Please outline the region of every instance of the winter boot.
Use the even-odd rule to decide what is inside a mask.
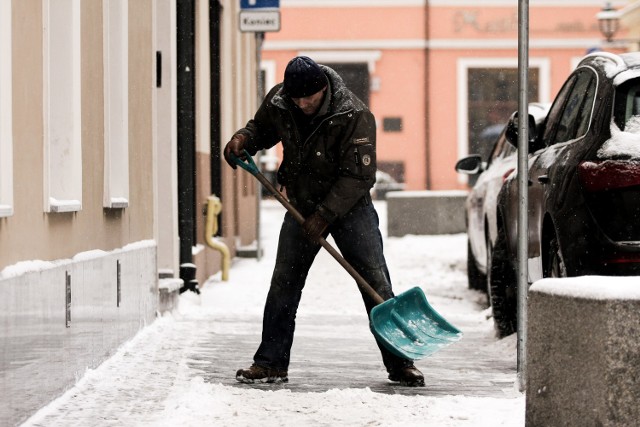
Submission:
[[[287,370],[275,368],[264,367],[253,363],[248,369],[241,369],[237,371],[236,376],[237,381],[245,383],[253,383],[257,382],[262,383],[273,383],[288,382]]]
[[[407,366],[398,368],[398,369],[390,371],[389,374],[388,379],[395,382],[400,382],[401,386],[418,387],[422,387],[425,385],[424,378],[423,374],[412,364]]]

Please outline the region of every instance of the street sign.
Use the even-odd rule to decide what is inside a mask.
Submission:
[[[240,26],[240,31],[245,32],[276,32],[280,30],[280,21],[279,0],[240,0],[240,6],[241,10],[239,14]]]
[[[240,31],[245,32],[276,32],[280,30],[280,10],[258,9],[253,10],[242,10],[239,15],[240,23]]]
[[[279,0],[240,0],[240,8],[244,10],[245,9],[250,9],[271,8],[275,8],[275,9],[279,8]]]

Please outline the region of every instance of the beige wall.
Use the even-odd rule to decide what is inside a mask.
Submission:
[[[82,210],[65,213],[44,213],[45,128],[43,107],[44,101],[43,0],[14,0],[12,4],[12,45],[13,215],[0,218],[0,365],[7,380],[2,382],[5,398],[0,403],[0,425],[16,425],[76,383],[78,373],[97,366],[156,316],[158,306],[157,252],[154,240],[154,160],[152,106],[154,75],[153,62],[153,0],[128,1],[129,42],[128,71],[128,168],[129,178],[128,207],[121,209],[103,209],[105,182],[105,104],[103,70],[103,0],[81,0],[80,5],[80,27],[81,157]],[[17,265],[20,261],[58,261],[31,263]]]
[[[102,1],[82,1],[81,13],[82,121],[82,210],[74,213],[43,213],[43,195],[43,86],[42,1],[13,1],[13,121],[14,143],[14,215],[0,219],[0,269],[19,261],[36,259],[49,260],[68,258],[80,252],[96,249],[110,250],[124,246],[129,243],[153,238],[153,203],[151,94],[152,78],[151,0],[129,2],[130,29],[129,34],[129,82],[130,95],[129,114],[130,206],[123,210],[109,210],[102,207],[104,181],[103,144]]]
[[[177,235],[177,223],[171,222],[161,230],[153,231],[161,213],[176,206],[157,206],[153,191],[164,191],[154,187],[154,163],[159,150],[154,147],[153,103],[155,76],[155,46],[153,36],[153,0],[129,1],[129,168],[130,200],[127,209],[103,209],[102,204],[104,181],[104,125],[102,0],[82,0],[81,8],[82,196],[82,210],[70,213],[43,213],[43,88],[42,1],[14,1],[12,11],[14,25],[12,41],[13,59],[14,215],[0,218],[0,269],[21,261],[37,259],[50,260],[69,258],[80,252],[98,249],[109,251],[140,240],[158,239],[161,233],[171,243]],[[238,1],[226,0],[223,4],[222,29],[222,79],[221,112],[222,146],[226,143],[235,130],[244,125],[257,109],[257,61],[255,37],[253,33],[240,33],[238,26]],[[202,211],[210,192],[210,88],[208,14],[208,1],[196,1],[197,23],[197,116],[196,120],[197,180],[197,213]],[[251,176],[233,171],[223,162],[221,166],[224,227],[222,231],[224,239],[234,253],[236,245],[251,246],[257,238],[257,184]],[[219,270],[218,254],[205,247],[205,255],[195,259],[202,280]],[[198,215],[197,244],[205,245],[204,216]],[[171,265],[172,252],[167,252],[167,265]]]
[[[65,213],[44,213],[45,135],[54,133],[45,128],[45,51],[43,47],[43,0],[12,0],[11,4],[12,94],[11,118],[13,141],[12,177],[13,199],[2,193],[9,205],[0,218],[0,365],[11,380],[2,384],[8,398],[0,400],[0,425],[18,424],[74,383],[77,373],[96,366],[145,325],[153,321],[162,304],[158,304],[159,289],[158,268],[170,268],[178,275],[177,173],[175,45],[169,32],[175,31],[175,0],[146,0],[124,1],[128,11],[128,58],[116,58],[115,64],[127,63],[128,103],[128,206],[123,209],[103,209],[105,186],[105,109],[103,33],[103,10],[106,0],[84,0],[72,3],[80,6],[80,40],[73,39],[80,47],[80,110],[73,123],[81,122],[81,185],[81,210]],[[237,32],[237,0],[223,1],[223,88],[221,125],[225,142],[256,108],[256,61],[254,36]],[[197,178],[196,211],[200,214],[211,188],[208,8],[210,1],[196,0],[198,18],[196,88],[196,158]],[[223,167],[224,240],[234,252],[236,244],[247,245],[256,240],[257,218],[255,184],[250,176],[238,175],[223,163]],[[220,254],[206,248],[194,256],[200,284],[220,269]],[[156,49],[163,49],[163,91],[156,89]],[[204,217],[198,214],[196,243],[204,245]],[[37,353],[43,357],[32,357],[34,347],[48,350]],[[51,41],[54,56],[60,40]],[[118,163],[112,172],[124,171],[125,167]],[[121,10],[113,12],[116,19],[125,17]],[[63,153],[57,165],[69,160]],[[33,371],[44,373],[34,380]],[[21,264],[32,260],[53,261]],[[120,34],[110,33],[117,43]],[[56,0],[48,3],[55,8]]]
[[[621,38],[627,38],[632,41],[628,45],[628,51],[636,51],[640,49],[640,3],[636,0],[630,0],[628,4],[624,8],[620,10],[621,17],[620,19],[622,30],[614,36],[616,39]]]
[[[255,180],[244,172],[234,172],[223,159],[219,166],[211,163],[210,82],[209,13],[209,1],[197,0],[196,5],[196,189],[196,242],[199,246],[193,261],[197,267],[197,279],[202,284],[212,275],[221,270],[221,254],[206,245],[206,224],[203,210],[211,193],[211,167],[221,167],[222,194],[215,194],[221,199],[223,207],[222,214],[221,240],[227,245],[233,257],[238,247],[251,245],[257,240],[257,201]],[[231,0],[222,1],[221,36],[221,96],[219,101],[221,106],[221,146],[222,150],[234,131],[244,125],[257,107],[257,62],[255,37],[253,33],[241,33],[238,28],[239,1]]]
[[[257,62],[255,37],[253,33],[240,33],[238,25],[239,1],[225,1],[224,8],[221,55],[224,66],[221,72],[221,110],[222,120],[221,127],[222,149],[237,129],[244,126],[253,115],[257,107]],[[236,240],[239,245],[243,246],[252,244],[257,239],[256,180],[247,173],[241,170],[235,171],[222,162],[222,179],[223,225],[222,232],[225,237]]]
[[[465,132],[467,124],[466,103],[463,91],[467,81],[459,77],[464,61],[509,61],[517,67],[518,47],[517,3],[504,0],[432,1],[374,1],[346,0],[339,2],[308,2],[296,0],[281,0],[281,32],[267,33],[263,58],[276,62],[276,81],[281,81],[286,64],[291,57],[303,53],[326,55],[331,52],[357,55],[379,53],[374,70],[370,70],[370,78],[378,82],[380,87],[372,89],[370,107],[378,122],[378,161],[401,161],[405,163],[406,190],[432,189],[436,190],[463,189],[467,187],[466,178],[461,178],[454,170],[455,161],[467,154]],[[541,86],[540,100],[552,100],[577,60],[592,47],[602,46],[595,16],[605,3],[598,0],[579,2],[532,1],[530,7],[530,57],[545,67],[546,74]],[[383,117],[403,117],[402,132],[383,132],[382,124]],[[627,2],[615,0],[614,7],[620,7]]]
[[[178,232],[177,147],[177,84],[176,77],[177,69],[176,46],[177,34],[166,29],[176,27],[176,0],[158,0],[154,1],[156,22],[154,30],[155,45],[153,50],[161,52],[162,79],[160,87],[154,88],[154,137],[156,166],[155,164],[156,184],[154,189],[156,209],[155,232],[158,249],[158,268],[164,274],[170,271],[176,274],[179,270],[179,252],[180,244]]]

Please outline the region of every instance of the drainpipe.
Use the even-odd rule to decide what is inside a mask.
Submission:
[[[227,246],[221,241],[213,236],[217,234],[219,228],[217,218],[222,210],[222,205],[219,198],[213,195],[208,197],[208,200],[206,212],[206,221],[205,240],[210,247],[220,253],[222,257],[221,264],[221,279],[224,281],[228,281],[231,259],[230,252]]]
[[[221,158],[221,109],[220,105],[221,93],[221,64],[220,41],[222,5],[219,0],[210,0],[209,5],[209,39],[210,61],[210,131],[211,138],[210,147],[211,194],[221,196],[222,195]],[[220,235],[218,230],[215,235]]]
[[[429,45],[430,41],[429,28],[430,5],[428,0],[425,3],[425,8],[424,12],[425,16],[425,58],[424,75],[425,89],[424,96],[425,118],[425,153],[426,175],[426,181],[425,183],[427,191],[431,189],[431,185],[430,144],[430,127],[429,123],[430,111],[430,91],[429,87],[430,81],[430,74],[429,70],[430,62],[430,52]]]
[[[185,282],[181,292],[191,290],[199,294],[198,283],[196,279],[196,267],[193,263],[192,249],[196,240],[195,195],[195,52],[195,15],[194,0],[180,0],[176,2],[177,50],[177,88],[178,166],[178,210],[180,246],[180,278]]]

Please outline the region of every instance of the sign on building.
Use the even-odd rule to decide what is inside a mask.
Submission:
[[[239,14],[240,31],[245,32],[276,32],[280,30],[280,21],[279,0],[240,0],[240,6],[241,10]]]
[[[245,9],[261,9],[267,8],[278,9],[280,1],[278,0],[240,0],[240,8],[244,10]]]

